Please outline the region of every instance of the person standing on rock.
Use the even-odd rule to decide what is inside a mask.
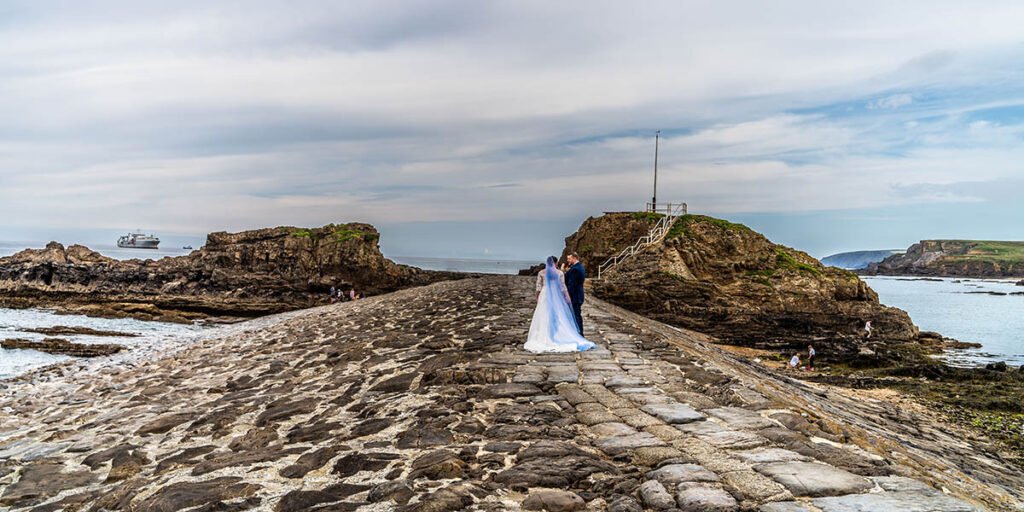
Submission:
[[[586,278],[586,272],[585,268],[581,262],[577,253],[572,252],[567,255],[567,260],[570,266],[568,270],[565,274],[565,282],[570,298],[574,318],[575,319],[578,332],[582,337],[583,333],[582,306],[584,302],[584,282]]]
[[[567,276],[557,268],[557,258],[552,256],[547,259],[545,267],[538,275],[537,286],[537,305],[535,309],[524,348],[531,352],[574,352],[592,349],[595,345],[580,334],[575,320],[570,293],[567,287]]]
[[[866,339],[870,339],[872,332],[872,327],[871,322],[872,321],[868,320],[865,323],[864,330]]]
[[[808,352],[807,369],[813,372],[814,366],[814,361],[816,353],[813,345],[808,345]]]

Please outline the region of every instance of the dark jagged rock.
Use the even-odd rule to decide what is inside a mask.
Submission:
[[[138,337],[139,333],[135,333],[101,330],[93,329],[88,327],[72,326],[55,326],[50,327],[22,329],[24,332],[28,332],[52,336],[87,335],[91,336],[112,337]]]
[[[65,246],[53,241],[42,249],[28,249],[0,260],[0,307],[30,307],[43,306],[95,316],[121,317],[184,322],[208,316],[249,317],[307,307],[327,302],[327,292],[331,286],[371,295],[462,276],[453,273],[426,271],[394,263],[383,257],[378,247],[379,234],[372,225],[351,223],[312,229],[277,227],[234,233],[218,232],[209,234],[205,246],[185,256],[163,258],[159,260],[114,260],[80,245]]]
[[[986,364],[985,369],[987,370],[999,372],[1005,372],[1009,369],[1007,363],[1002,361],[998,361],[1000,362],[990,363]]]
[[[906,253],[891,256],[877,263],[870,264],[863,272],[868,275],[908,275],[946,277],[978,277],[991,278],[1024,276],[1024,242],[955,240],[924,240],[909,247]]]
[[[7,349],[29,349],[56,355],[65,355],[79,357],[96,357],[112,355],[124,349],[122,345],[110,344],[94,344],[76,343],[62,338],[47,338],[41,341],[37,341],[15,338],[0,341],[0,347]]]
[[[690,215],[679,218],[665,240],[640,252],[593,283],[593,294],[630,310],[661,321],[712,335],[727,343],[772,348],[805,348],[807,343],[815,343],[820,357],[856,353],[864,341],[862,329],[866,320],[872,321],[874,340],[913,342],[919,332],[905,312],[880,304],[876,293],[853,273],[833,267],[827,267],[805,253],[775,244],[743,225],[703,216]],[[592,277],[606,258],[633,243],[651,228],[657,219],[649,214],[615,213],[585,220],[579,231],[566,239],[566,251],[578,251]]]

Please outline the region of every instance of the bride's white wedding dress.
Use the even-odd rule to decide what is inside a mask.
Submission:
[[[564,281],[564,274],[549,261],[538,277],[539,289],[539,299],[532,320],[525,349],[531,352],[569,352],[590,350],[596,346],[579,334],[570,304],[567,290]]]

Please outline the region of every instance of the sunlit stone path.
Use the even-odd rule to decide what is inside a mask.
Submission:
[[[0,509],[43,511],[72,510],[208,511],[479,510],[887,511],[1019,510],[1024,477],[1019,470],[890,405],[779,378],[721,352],[697,334],[673,329],[591,299],[585,308],[587,335],[599,348],[582,354],[528,354],[521,350],[532,311],[531,279],[495,277],[437,284],[384,296],[258,320],[248,329],[130,369],[9,383],[0,398]]]

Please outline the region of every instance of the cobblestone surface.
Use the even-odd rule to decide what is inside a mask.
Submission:
[[[759,373],[707,344],[700,335],[670,328],[591,299],[584,309],[586,334],[599,347],[580,354],[529,354],[522,350],[533,305],[530,279],[497,277],[441,284],[257,321],[250,329],[132,369],[112,370],[96,376],[10,384],[0,402],[0,506],[15,510],[191,510],[200,511],[397,510],[420,511],[471,510],[755,510],[781,512],[1017,510],[1021,504],[1009,490],[1021,473],[986,459],[989,479],[1004,478],[1004,487],[974,479],[949,462],[941,450],[904,447],[908,434],[871,418],[874,409],[830,397],[826,391]]]

